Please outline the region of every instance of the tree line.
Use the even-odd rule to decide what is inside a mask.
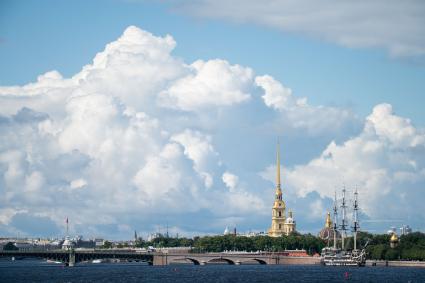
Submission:
[[[160,235],[150,241],[145,241],[139,237],[136,246],[145,248],[152,246],[156,248],[167,247],[190,247],[192,252],[218,252],[234,250],[252,252],[250,251],[281,252],[287,250],[305,249],[308,254],[313,255],[316,253],[320,253],[322,249],[328,245],[333,245],[332,241],[329,242],[311,234],[304,234],[294,233],[290,235],[278,237],[260,236],[249,237],[236,235],[226,235],[208,236],[189,238],[177,238]],[[384,234],[372,234],[364,232],[359,232],[357,239],[357,247],[362,248],[366,246],[367,256],[368,259],[384,260],[425,260],[425,233],[417,232],[401,236],[398,245],[394,248],[390,248],[390,235]],[[348,250],[352,249],[354,242],[352,237],[348,237],[345,242]]]
[[[155,238],[149,241],[138,238],[135,244],[136,247],[144,248],[153,247],[157,248],[170,247],[186,247],[190,248],[191,252],[199,253],[204,252],[241,251],[254,252],[258,251],[271,252],[281,252],[287,250],[305,249],[308,254],[313,255],[316,253],[320,253],[322,249],[328,245],[333,245],[332,241],[324,240],[311,234],[304,234],[294,233],[290,235],[278,237],[260,236],[249,237],[236,235],[224,235],[196,237],[192,238],[178,237],[169,237],[161,234]],[[364,232],[359,232],[357,239],[357,246],[361,248],[366,246],[367,256],[368,259],[384,260],[425,260],[425,234],[420,232],[416,232],[401,236],[397,246],[393,248],[390,247],[390,235],[384,234],[372,234]],[[18,249],[13,242],[9,242],[3,246],[3,250],[16,250]],[[353,249],[353,237],[348,237],[345,242],[348,250]],[[103,248],[111,248],[114,246],[112,242],[105,241]],[[129,247],[128,243],[122,243],[117,247]]]
[[[368,256],[368,258],[372,259],[383,260],[425,260],[425,234],[420,232],[416,232],[400,236],[398,244],[393,248],[390,247],[390,235],[375,235],[367,233],[362,233],[360,237],[369,239],[370,242],[366,249]]]
[[[166,247],[191,247],[192,252],[213,252],[232,251],[230,250],[253,252],[257,251],[278,252],[288,250],[304,249],[310,254],[319,253],[326,244],[323,240],[310,234],[302,235],[294,232],[293,234],[276,238],[267,236],[257,236],[251,237],[231,235],[225,235],[209,236],[189,238],[172,238],[161,235],[149,241],[138,240],[135,246],[142,247],[152,246],[157,248]]]

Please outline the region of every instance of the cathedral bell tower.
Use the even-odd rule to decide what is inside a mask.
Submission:
[[[272,237],[278,237],[282,235],[287,235],[291,233],[295,230],[295,222],[292,217],[292,212],[288,220],[290,221],[286,221],[286,206],[282,196],[281,182],[280,175],[280,156],[279,141],[277,144],[276,169],[276,183],[275,198],[274,203],[272,209],[272,222],[271,227],[268,231],[268,235]]]

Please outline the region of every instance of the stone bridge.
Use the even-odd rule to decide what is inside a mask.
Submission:
[[[120,259],[132,261],[143,261],[152,264],[154,256],[152,253],[140,253],[132,251],[106,250],[96,250],[92,251],[82,250],[73,250],[69,251],[63,250],[53,250],[51,251],[0,251],[0,256],[3,257],[28,258],[39,258],[63,262],[66,266],[74,266],[77,262],[91,261],[97,259]]]
[[[154,253],[153,265],[167,265],[177,263],[192,263],[196,265],[214,264],[221,263],[225,263],[233,265],[248,264],[280,264],[284,265],[297,264],[320,264],[320,257],[303,257],[285,256],[271,253],[267,254],[245,253],[204,253],[200,254],[194,253],[180,254]]]
[[[69,251],[59,250],[51,251],[0,251],[0,257],[39,258],[63,262],[66,266],[74,266],[76,263],[90,261],[97,259],[118,259],[130,261],[139,261],[146,262],[151,265],[165,265],[183,263],[191,263],[195,265],[199,265],[225,263],[233,265],[248,264],[279,264],[283,265],[300,264],[320,264],[320,257],[302,257],[286,256],[270,253],[266,254],[250,253],[167,253],[157,252],[159,253],[150,253],[148,252],[142,253],[129,250],[125,251],[115,250],[96,250],[92,251],[82,250],[73,250]]]

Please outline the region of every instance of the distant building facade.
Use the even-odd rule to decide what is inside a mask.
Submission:
[[[403,225],[400,229],[400,235],[407,235],[413,232],[412,231],[412,230],[410,226],[408,225]]]

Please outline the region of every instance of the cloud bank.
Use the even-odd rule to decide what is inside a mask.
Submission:
[[[312,37],[321,39],[351,48],[382,48],[387,50],[391,56],[416,56],[425,54],[425,20],[423,16],[425,9],[425,2],[418,0],[407,1],[385,0],[361,1],[309,0],[301,1],[287,0],[263,2],[251,0],[228,1],[216,0],[185,1],[173,1],[175,8],[196,17],[224,19],[239,23],[252,23],[277,29],[286,32],[303,34]]]
[[[63,233],[64,219],[69,216],[72,233],[115,238],[130,238],[134,229],[142,233],[155,232],[167,223],[181,234],[218,233],[227,225],[237,225],[240,229],[266,230],[269,225],[270,208],[274,195],[273,175],[274,143],[277,134],[284,133],[283,159],[292,152],[297,153],[284,168],[284,192],[296,215],[301,230],[312,229],[305,224],[315,220],[317,228],[322,225],[320,210],[326,206],[333,194],[334,187],[342,182],[357,184],[364,199],[365,212],[371,217],[381,216],[383,205],[393,204],[393,214],[404,213],[419,223],[424,218],[418,211],[419,199],[423,199],[425,142],[423,130],[417,128],[407,119],[397,116],[388,104],[377,105],[366,119],[360,119],[348,109],[310,105],[306,98],[296,97],[290,89],[269,75],[257,75],[252,69],[219,59],[187,63],[171,54],[176,43],[170,35],[158,36],[130,25],[117,40],[110,43],[73,77],[65,78],[56,70],[39,76],[35,82],[20,86],[0,86],[0,228],[7,234],[54,236]],[[46,229],[25,228],[28,221],[37,221]],[[410,204],[410,206],[395,205],[397,200]]]

